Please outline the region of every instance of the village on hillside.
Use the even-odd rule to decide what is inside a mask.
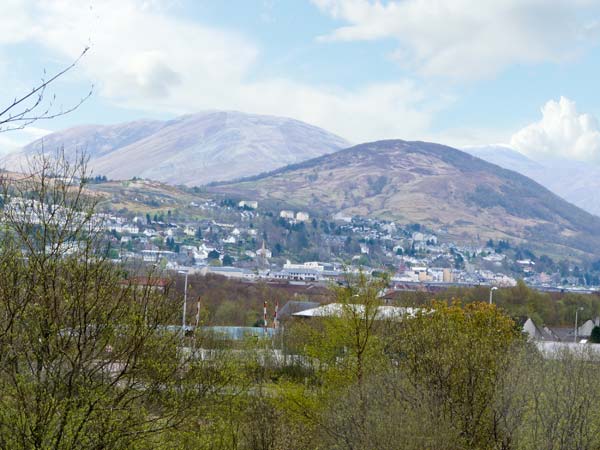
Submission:
[[[418,224],[400,224],[392,221],[346,216],[340,213],[327,217],[311,215],[308,211],[264,207],[255,200],[207,199],[203,201],[191,201],[183,208],[148,209],[146,214],[121,209],[116,212],[110,205],[93,217],[94,222],[105,234],[111,259],[117,262],[153,264],[167,270],[220,275],[249,282],[260,280],[282,280],[295,283],[326,283],[338,280],[346,273],[362,271],[370,274],[389,273],[396,289],[438,289],[447,286],[515,286],[519,279],[539,290],[553,291],[594,292],[600,284],[600,264],[592,264],[585,268],[564,259],[556,261],[545,255],[536,255],[524,245],[505,240],[489,240],[483,245],[451,242],[444,229],[430,230]],[[20,198],[10,198],[4,208],[19,211],[23,220],[35,221],[35,206]],[[156,206],[157,200],[149,199],[148,206]],[[74,250],[78,243],[71,243]]]

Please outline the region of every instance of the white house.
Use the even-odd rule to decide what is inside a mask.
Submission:
[[[257,209],[258,207],[258,203],[257,201],[253,201],[243,200],[239,202],[238,205],[240,208],[244,208],[244,207],[252,209]]]
[[[295,217],[297,221],[306,222],[310,220],[310,215],[306,212],[300,211],[296,213],[296,217]]]

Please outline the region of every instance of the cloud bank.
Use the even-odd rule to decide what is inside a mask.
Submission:
[[[562,96],[558,101],[550,100],[541,109],[542,119],[525,127],[513,135],[511,139],[511,146],[534,159],[541,160],[551,158],[565,158],[581,161],[600,162],[600,126],[597,119],[590,114],[578,113],[575,102]]]
[[[413,67],[422,74],[467,79],[482,78],[493,74],[510,65],[524,63],[561,62],[573,57],[590,45],[591,38],[598,35],[598,16],[600,12],[600,4],[594,0],[406,0],[399,1],[360,0],[311,0],[323,12],[347,24],[320,38],[327,41],[365,41],[383,39],[392,39],[398,42],[398,48],[393,57],[403,64]]]

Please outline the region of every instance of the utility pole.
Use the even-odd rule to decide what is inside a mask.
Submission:
[[[183,274],[185,274],[184,296],[183,308],[182,313],[182,329],[181,331],[182,339],[185,335],[186,318],[187,302],[187,298],[188,276],[189,271],[178,271],[178,273]]]
[[[493,304],[493,292],[498,289],[495,285],[494,287],[491,287],[489,294],[489,303],[490,305]]]
[[[576,310],[575,323],[575,327],[574,340],[576,344],[578,341],[578,313],[579,311],[584,309],[583,307],[579,307]]]

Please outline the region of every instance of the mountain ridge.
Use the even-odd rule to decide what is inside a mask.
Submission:
[[[142,177],[173,184],[200,185],[219,179],[230,179],[278,167],[335,151],[349,145],[344,139],[315,126],[290,118],[245,113],[234,111],[210,111],[193,114],[187,114],[167,121],[141,120],[112,125],[83,125],[49,135],[28,145],[20,153],[3,158],[5,168],[16,170],[26,157],[42,150],[46,151],[64,147],[66,154],[72,156],[76,151],[84,149],[90,158],[89,165],[96,175],[104,175],[113,179],[128,179],[134,177]]]
[[[592,164],[564,159],[548,159],[544,161],[535,161],[507,146],[487,145],[485,146],[476,146],[465,148],[464,151],[505,168],[509,168],[533,179],[561,197],[581,208],[593,214],[600,216],[600,198],[596,193],[600,188],[600,167]]]

